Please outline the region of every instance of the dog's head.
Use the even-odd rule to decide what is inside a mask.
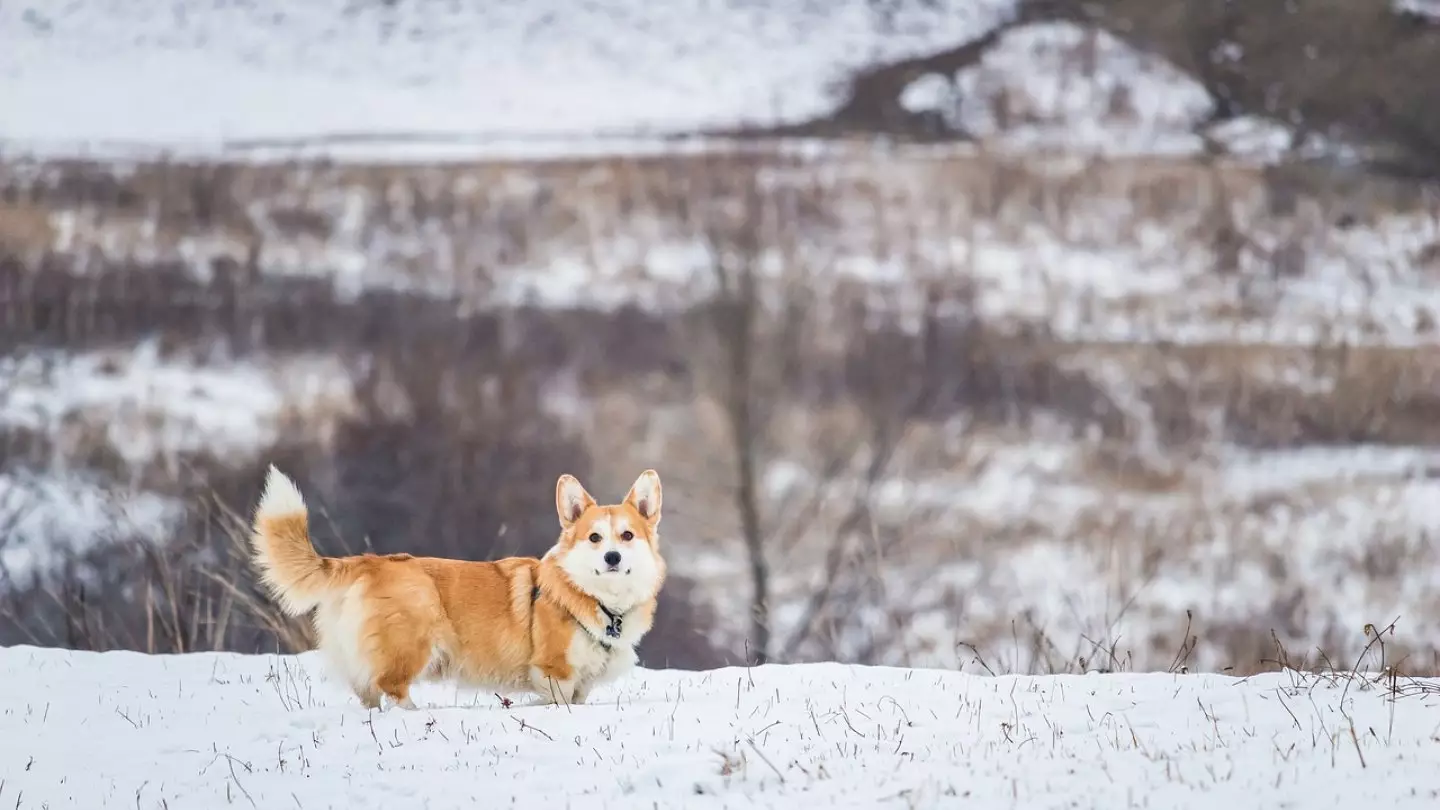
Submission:
[[[665,575],[665,565],[659,550],[658,526],[661,516],[662,493],[659,475],[653,470],[646,470],[638,478],[623,501],[616,505],[599,505],[574,476],[562,475],[557,484],[556,501],[562,532],[556,545],[547,556],[554,558],[576,586],[615,611],[626,611],[656,595]]]

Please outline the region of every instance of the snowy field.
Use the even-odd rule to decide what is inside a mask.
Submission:
[[[763,6],[684,0],[658,5],[632,0],[602,0],[577,6],[553,0],[502,3],[412,2],[184,0],[146,8],[118,0],[54,3],[28,0],[0,5],[0,152],[98,156],[173,155],[270,160],[320,154],[341,159],[404,160],[646,153],[666,147],[668,137],[821,120],[845,103],[847,80],[864,68],[937,53],[976,39],[1014,17],[1016,0],[840,0]],[[1206,128],[1214,104],[1200,83],[1169,63],[1098,31],[1064,21],[1023,25],[1008,32],[976,64],[952,73],[922,73],[897,99],[910,112],[927,112],[993,148],[1119,154],[1196,155],[1209,141],[1239,156],[1267,161],[1289,149],[1334,151],[1337,144],[1295,143],[1287,125],[1254,115]]]
[[[165,808],[595,807],[782,807],[801,801],[831,807],[1180,808],[1341,806],[1403,808],[1434,807],[1440,791],[1440,682],[1400,682],[1401,695],[1354,678],[1331,679],[1285,672],[1241,680],[1217,675],[1108,675],[984,677],[937,671],[815,665],[697,672],[643,671],[578,707],[503,706],[498,698],[439,687],[417,690],[417,712],[369,713],[324,677],[316,654],[281,656],[92,654],[18,647],[0,653],[0,807]]]
[[[862,66],[927,53],[980,35],[1012,13],[1014,0],[904,0],[888,20],[864,0],[795,4],[790,12],[692,0],[656,4],[635,0],[606,0],[576,5],[553,0],[497,3],[360,3],[343,0],[167,3],[143,8],[122,0],[64,3],[31,0],[0,4],[0,138],[27,144],[126,144],[185,148],[229,142],[363,134],[369,136],[553,137],[574,134],[655,134],[796,120],[826,113],[838,103],[832,84]]]

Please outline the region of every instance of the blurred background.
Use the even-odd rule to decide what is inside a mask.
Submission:
[[[268,463],[290,472],[312,503],[312,529],[323,554],[400,551],[476,559],[543,552],[555,539],[554,480],[572,472],[601,500],[618,500],[644,467],[659,469],[665,486],[664,547],[673,573],[641,658],[651,668],[821,660],[1007,672],[1350,667],[1382,631],[1389,664],[1434,673],[1440,648],[1440,95],[1440,10],[1431,2],[1160,0],[514,0],[166,0],[6,0],[0,21],[0,643],[161,652],[305,650],[309,628],[279,616],[255,587],[244,553],[245,525]]]

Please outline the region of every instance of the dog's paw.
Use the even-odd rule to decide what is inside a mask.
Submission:
[[[384,712],[394,708],[398,708],[406,710],[416,710],[417,706],[408,695],[401,700],[397,700],[389,696],[384,696],[379,702],[379,710]]]

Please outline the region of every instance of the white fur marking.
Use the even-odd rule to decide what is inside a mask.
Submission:
[[[592,521],[591,527],[592,533],[598,533],[602,538],[601,546],[608,548],[614,537],[609,516]],[[583,542],[590,543],[588,536],[586,538],[582,538]]]
[[[608,541],[596,544],[582,538],[563,556],[560,562],[561,567],[581,590],[600,601],[612,610],[625,613],[655,594],[660,566],[650,545],[643,541],[633,541],[627,544],[617,544],[612,534]],[[618,550],[623,555],[619,572],[609,572],[603,560],[605,551]],[[597,619],[602,627],[606,623]]]
[[[278,470],[274,465],[269,465],[262,495],[257,508],[257,518],[271,518],[307,512],[303,497],[298,488],[290,478]]]
[[[359,644],[364,621],[364,587],[357,582],[335,597],[322,602],[315,614],[314,621],[322,652],[335,673],[358,692],[374,692],[373,674],[369,659]]]
[[[637,662],[637,656],[633,648],[644,629],[626,625],[622,630],[621,638],[612,642],[609,650],[604,649],[587,631],[573,635],[566,657],[573,669],[574,674],[569,684],[573,685],[573,702],[582,703],[596,687],[615,681],[632,670]]]

